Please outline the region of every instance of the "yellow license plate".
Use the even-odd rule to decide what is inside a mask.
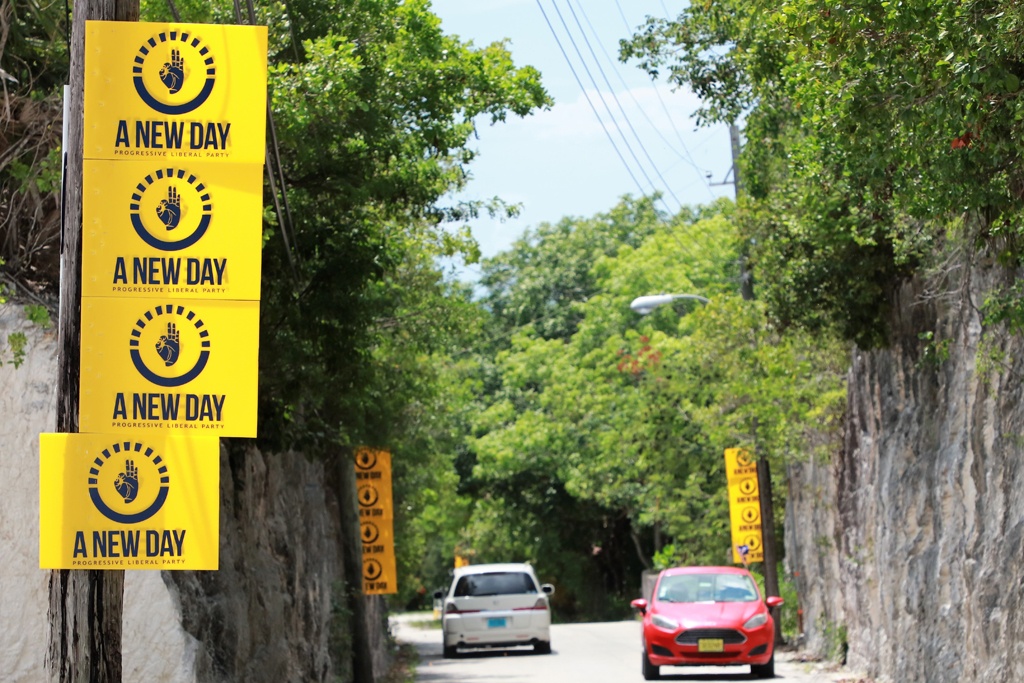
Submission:
[[[698,639],[698,652],[724,652],[724,643],[723,639]]]

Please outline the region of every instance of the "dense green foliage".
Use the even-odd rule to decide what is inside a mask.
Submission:
[[[739,296],[738,240],[732,203],[726,202],[668,219],[655,213],[652,202],[626,200],[606,214],[542,226],[484,265],[482,303],[490,316],[489,340],[481,340],[473,363],[463,365],[475,393],[466,447],[457,461],[468,519],[455,550],[481,561],[528,559],[561,588],[555,603],[564,618],[620,615],[638,588],[640,571],[658,562],[715,563],[727,562],[730,540],[723,453],[725,447],[742,445],[777,463],[777,516],[781,522],[785,499],[780,466],[789,459],[807,457],[842,414],[841,347],[796,334],[784,336],[767,323],[763,305]],[[628,308],[632,297],[661,291],[703,294],[711,299],[706,307],[686,300],[642,318]]]
[[[742,225],[756,243],[756,272],[775,319],[816,329],[837,326],[845,336],[867,346],[887,339],[887,312],[895,286],[909,275],[938,269],[948,251],[979,249],[1000,255],[1009,266],[1019,263],[1024,187],[1024,100],[1020,99],[1024,65],[1019,58],[1024,26],[1020,6],[1000,1],[924,1],[823,3],[817,0],[788,0],[782,3],[720,1],[690,4],[675,21],[651,19],[622,49],[623,58],[634,58],[652,73],[666,71],[670,81],[691,86],[704,101],[703,121],[734,121],[744,114],[747,138],[742,175],[751,200]]]
[[[365,443],[396,444],[420,434],[419,414],[408,406],[431,402],[436,386],[430,355],[453,343],[466,324],[465,298],[443,282],[433,257],[464,252],[472,260],[475,246],[465,233],[446,229],[446,222],[471,216],[480,206],[442,206],[442,198],[463,185],[474,154],[469,145],[480,115],[497,123],[509,113],[524,115],[548,102],[535,69],[516,67],[502,44],[478,48],[443,33],[427,2],[291,0],[285,3],[256,3],[257,21],[270,25],[270,91],[277,145],[271,152],[280,156],[286,197],[276,197],[268,189],[263,264],[260,436],[272,447],[303,445],[306,449]],[[178,5],[183,20],[235,21],[233,3]],[[167,19],[167,5],[151,0],[144,7],[144,18]],[[287,211],[269,210],[287,198]]]

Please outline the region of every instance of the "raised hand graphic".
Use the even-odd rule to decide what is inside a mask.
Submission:
[[[160,79],[167,88],[170,94],[175,94],[181,89],[185,77],[184,70],[184,60],[181,56],[180,51],[172,48],[171,53],[170,61],[165,63],[161,68],[159,74]]]
[[[158,353],[168,367],[176,363],[180,350],[180,333],[177,331],[175,323],[171,322],[167,324],[167,334],[160,337],[155,346]]]
[[[167,194],[167,199],[162,199],[156,208],[156,213],[165,226],[166,230],[170,231],[178,227],[181,214],[181,198],[177,191],[176,187],[172,185],[168,187]]]
[[[130,503],[135,500],[138,492],[138,469],[135,465],[133,460],[127,459],[125,463],[125,468],[124,472],[120,473],[115,480],[114,486],[119,495],[121,495],[125,503]]]

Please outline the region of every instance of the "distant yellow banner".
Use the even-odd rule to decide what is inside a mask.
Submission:
[[[139,429],[186,430],[223,436],[256,437],[259,321],[259,301],[188,301],[172,302],[162,299],[116,299],[96,297],[82,300],[80,431],[105,433]]]
[[[216,570],[219,562],[219,438],[212,436],[139,433],[128,435],[40,434],[40,567],[44,569],[165,569]]]
[[[397,572],[394,549],[391,456],[389,452],[370,448],[358,448],[355,454],[355,469],[360,521],[360,534],[363,545],[364,594],[388,594],[397,592]]]
[[[746,549],[746,562],[763,562],[763,550],[759,492],[756,462],[748,451],[741,449],[725,449],[725,457],[728,491],[733,559],[734,563],[742,563],[741,549]]]
[[[252,300],[260,299],[262,232],[262,166],[247,164],[162,163],[158,161],[86,161],[84,167],[83,222],[83,297],[153,297]]]
[[[88,21],[86,25],[85,92],[85,159],[157,158],[263,164],[265,152],[267,53],[267,27],[237,25]]]

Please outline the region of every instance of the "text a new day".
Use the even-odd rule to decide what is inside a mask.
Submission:
[[[145,530],[145,537],[142,530],[114,530],[92,531],[91,555],[85,531],[76,531],[72,554],[72,558],[134,558],[142,556],[149,557],[179,557],[183,555],[186,529],[175,530]]]
[[[193,285],[220,286],[224,285],[228,259],[206,258],[154,257],[131,257],[130,268],[126,257],[118,256],[115,261],[112,281],[114,285],[123,284],[146,285]]]
[[[134,145],[131,127],[127,120],[119,120],[116,131],[114,149],[217,150],[223,150],[228,148],[231,122],[170,121],[166,120],[134,120]]]
[[[227,395],[205,394],[154,393],[133,393],[129,402],[124,393],[117,393],[115,397],[112,420],[152,421],[175,422],[204,422],[219,423],[223,422],[223,410]]]

